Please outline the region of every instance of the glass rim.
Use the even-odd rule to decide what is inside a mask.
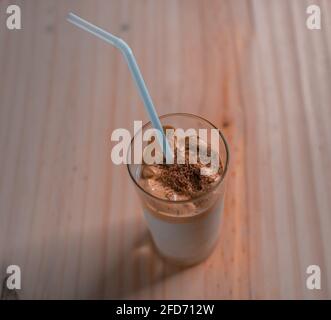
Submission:
[[[224,181],[227,171],[228,171],[229,159],[230,154],[229,149],[227,142],[220,129],[218,128],[212,123],[208,120],[200,116],[194,114],[188,113],[170,113],[159,116],[160,119],[164,119],[173,116],[179,116],[195,118],[204,121],[209,124],[212,128],[217,129],[220,136],[225,147],[226,154],[226,158],[224,168],[221,177],[217,183],[210,189],[206,192],[194,198],[185,200],[172,200],[168,199],[160,198],[145,190],[136,180],[131,172],[130,167],[131,163],[127,163],[127,168],[130,176],[133,181],[138,188],[146,194],[151,197],[155,199],[166,203],[177,204],[183,204],[193,202],[198,200],[204,197],[214,190]],[[144,130],[147,126],[151,125],[151,121],[146,122],[140,130],[135,134],[131,140],[129,148],[127,152],[127,157],[135,138],[138,134]]]

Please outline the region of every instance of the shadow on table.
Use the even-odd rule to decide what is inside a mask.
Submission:
[[[110,268],[111,272],[110,276],[117,285],[117,291],[110,290],[112,294],[106,294],[106,298],[121,299],[125,299],[134,298],[136,294],[143,297],[144,296],[149,297],[157,285],[163,281],[187,269],[186,267],[178,266],[168,262],[167,260],[159,255],[147,228],[138,235],[131,246],[127,246],[122,254],[122,258],[115,262]]]

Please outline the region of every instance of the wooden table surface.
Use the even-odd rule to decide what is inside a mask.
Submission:
[[[32,0],[15,2],[22,8],[22,30],[10,31],[5,27],[6,9],[11,1],[0,2],[0,278],[5,279],[7,266],[13,264],[20,266],[22,274],[22,289],[18,292],[19,298],[155,298],[238,299],[331,298],[331,1],[279,0],[234,1],[170,0],[117,0],[111,1]],[[164,262],[153,250],[137,195],[124,166],[114,165],[111,160],[111,133],[117,128],[127,128],[133,133],[133,120],[147,120],[142,104],[123,58],[117,50],[65,22],[66,14],[71,10],[128,41],[133,49],[159,113],[186,112],[197,114],[207,118],[222,129],[230,145],[231,160],[220,240],[212,256],[202,264],[186,269],[176,267]],[[322,30],[309,30],[306,26],[306,7],[313,2],[321,7]],[[308,265],[318,265],[321,269],[321,290],[308,290],[306,286]]]

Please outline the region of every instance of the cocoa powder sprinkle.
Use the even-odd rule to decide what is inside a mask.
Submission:
[[[173,190],[177,193],[193,198],[202,193],[204,193],[209,190],[215,181],[215,177],[222,175],[223,170],[221,162],[219,168],[218,172],[214,175],[210,176],[206,175],[201,175],[200,171],[203,166],[206,166],[201,163],[199,157],[197,163],[193,164],[189,164],[189,156],[188,152],[185,152],[185,164],[176,164],[176,153],[175,151],[175,164],[162,164],[157,166],[161,169],[161,173],[157,179],[163,183],[166,186]]]

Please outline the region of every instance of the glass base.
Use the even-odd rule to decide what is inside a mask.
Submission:
[[[215,248],[218,242],[218,238],[213,245],[202,254],[198,256],[191,258],[184,259],[165,255],[162,252],[156,245],[153,240],[153,246],[154,248],[162,259],[171,264],[181,267],[188,267],[196,265],[203,262],[205,260],[211,255]]]

